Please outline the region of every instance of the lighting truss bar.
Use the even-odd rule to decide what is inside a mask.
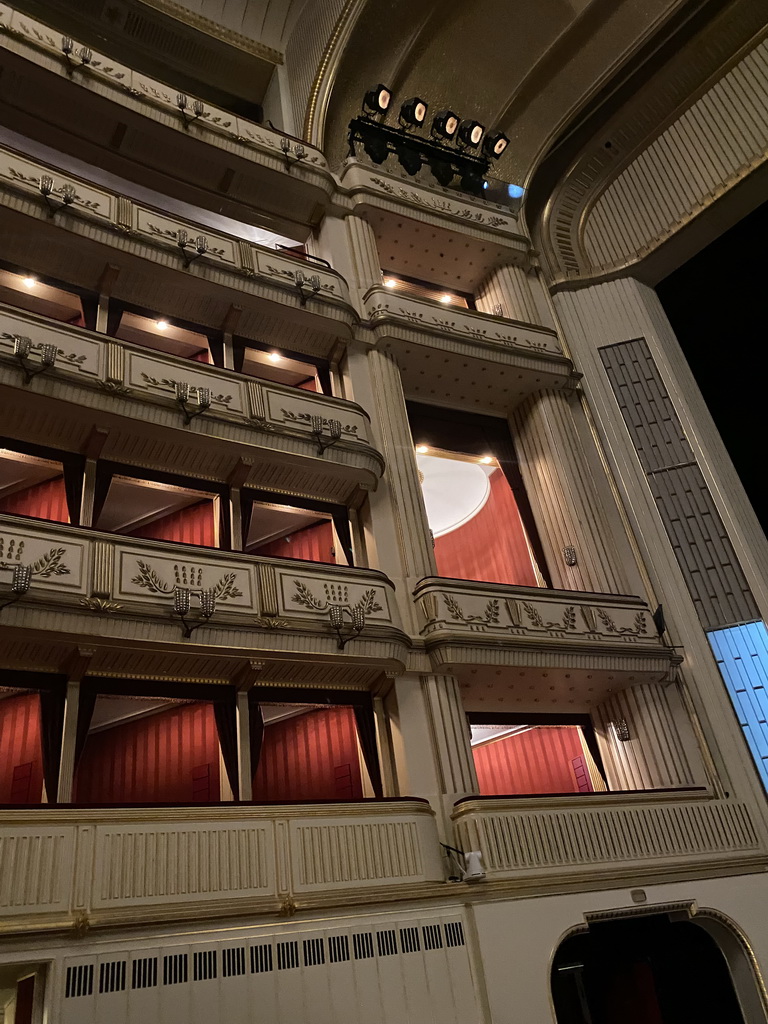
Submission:
[[[490,162],[486,156],[475,155],[430,138],[424,138],[365,117],[357,117],[350,122],[348,135],[350,156],[356,157],[356,143],[360,143],[369,157],[377,164],[382,164],[390,154],[395,154],[406,171],[413,176],[424,164],[428,166],[440,184],[447,185],[457,175],[461,181],[463,189],[478,195],[482,194],[484,176],[489,172]]]

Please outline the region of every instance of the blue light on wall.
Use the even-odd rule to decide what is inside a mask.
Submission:
[[[510,198],[519,198],[524,195],[525,189],[521,186],[513,184],[508,184],[508,194]]]
[[[751,753],[766,790],[768,790],[768,630],[763,622],[759,621],[708,632],[707,636],[730,696]]]

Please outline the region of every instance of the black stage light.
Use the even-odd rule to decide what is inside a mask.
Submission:
[[[410,176],[416,175],[422,166],[423,160],[422,156],[418,149],[403,143],[397,150],[398,158],[401,165]]]
[[[385,114],[389,108],[392,97],[392,91],[387,87],[380,83],[364,95],[363,108],[375,114]]]
[[[431,172],[440,185],[447,187],[453,179],[455,172],[449,161],[441,159],[435,156],[430,156],[428,161]]]
[[[381,164],[386,160],[389,154],[389,147],[386,139],[373,134],[366,134],[363,139],[363,146],[366,153],[374,163]]]
[[[417,96],[403,103],[401,108],[399,118],[401,126],[406,127],[419,127],[424,123],[428,108],[427,102]]]
[[[461,122],[458,132],[459,139],[465,146],[475,148],[479,145],[485,132],[485,127],[475,120],[469,119]]]
[[[487,135],[483,142],[483,151],[487,157],[494,159],[498,159],[506,149],[510,140],[501,132]]]
[[[452,110],[442,110],[435,115],[432,124],[432,134],[450,140],[454,138],[459,127],[460,119]]]
[[[467,168],[464,172],[461,179],[461,188],[468,193],[477,196],[482,196],[484,189],[485,181],[481,172],[474,168]]]

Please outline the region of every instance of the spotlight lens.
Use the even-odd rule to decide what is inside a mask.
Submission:
[[[276,352],[271,352],[268,356],[269,360],[275,363],[279,362],[282,358],[280,354]]]
[[[471,130],[470,135],[470,139],[473,145],[478,145],[482,137],[483,133],[483,129],[481,125],[477,124]]]
[[[481,464],[485,464],[486,465],[492,463],[492,457],[488,456],[485,456],[480,459]]]
[[[427,111],[426,103],[420,102],[415,105],[413,115],[416,123],[421,124],[425,119]]]
[[[31,276],[23,277],[23,284],[27,289],[31,289],[35,287],[37,283],[37,279]]]
[[[451,295],[446,293],[441,296],[439,300],[441,303],[445,303],[446,304],[451,302],[452,301],[452,297]]]
[[[507,146],[508,142],[506,138],[501,138],[496,141],[493,147],[494,155],[499,156],[503,153]]]
[[[160,331],[165,331],[169,327],[169,323],[163,319],[159,319],[161,320],[156,321],[156,328]]]
[[[459,125],[458,119],[454,116],[449,116],[445,122],[444,129],[445,135],[449,137],[455,135]]]
[[[416,446],[416,452],[420,454],[424,454],[428,453],[429,449],[427,445],[421,444]]]
[[[395,288],[397,285],[397,280],[390,278],[384,280],[385,287],[390,288]]]
[[[386,89],[380,89],[377,95],[377,102],[380,110],[384,111],[388,109],[391,99],[391,93]]]

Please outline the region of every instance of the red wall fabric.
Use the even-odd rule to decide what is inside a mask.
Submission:
[[[213,709],[209,703],[195,703],[175,707],[89,735],[77,770],[74,801],[89,804],[164,802],[219,802],[219,748]]]
[[[577,776],[572,763],[574,759],[583,757],[579,727],[535,727],[525,732],[472,748],[481,796],[579,792],[580,780]]]
[[[313,711],[266,726],[260,763],[253,782],[253,800],[258,801],[304,800],[325,799],[355,800],[363,797],[354,714],[351,708],[332,707]]]
[[[298,530],[287,537],[266,543],[254,549],[252,553],[270,557],[275,556],[286,557],[316,562],[335,563],[333,527],[331,522],[327,521]]]
[[[0,803],[10,804],[35,803],[41,801],[43,788],[42,757],[40,737],[40,717],[39,698],[36,693],[17,696],[11,696],[0,700]]]
[[[69,523],[69,517],[64,480],[62,476],[29,487],[0,500],[0,512],[26,515],[53,522]]]
[[[309,390],[307,391],[317,392],[318,390],[316,378],[311,378],[298,385],[298,389]]]
[[[216,547],[214,523],[214,505],[212,501],[205,500],[191,507],[175,512],[131,532],[132,536],[150,539],[176,541],[201,546]]]
[[[537,583],[520,517],[513,493],[501,470],[497,469],[490,477],[490,495],[480,512],[463,526],[436,539],[434,551],[439,575],[445,577],[535,587]]]

